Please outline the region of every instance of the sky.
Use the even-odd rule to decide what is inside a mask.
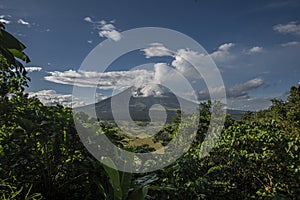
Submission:
[[[91,103],[86,99],[74,98],[72,103],[72,94],[74,85],[85,88],[98,87],[95,94],[96,102],[113,94],[112,89],[120,91],[124,88],[141,83],[163,83],[167,80],[175,86],[179,76],[173,74],[182,73],[191,84],[198,101],[208,100],[212,93],[217,94],[222,88],[226,91],[228,107],[233,109],[250,110],[259,110],[268,107],[272,98],[286,99],[290,87],[298,85],[300,80],[300,1],[292,0],[261,1],[257,0],[249,1],[238,1],[164,0],[133,0],[123,1],[112,0],[66,1],[50,0],[0,0],[0,22],[7,24],[5,28],[27,46],[26,52],[31,59],[31,63],[26,64],[31,79],[30,86],[26,91],[31,95],[40,98],[42,102],[48,105],[60,103],[66,106],[79,106]],[[162,43],[150,43],[147,47],[119,56],[104,72],[79,70],[87,55],[102,42],[107,41],[113,44],[120,44],[124,39],[124,32],[141,27],[156,27],[170,29],[184,34],[196,41],[204,48],[204,52],[197,52],[188,46],[170,51],[169,47]],[[183,56],[186,60],[193,59],[197,62],[204,58],[210,57],[215,63],[224,83],[224,88],[206,86],[203,77],[197,77],[189,64],[182,60]],[[145,87],[151,89],[143,94],[152,94],[158,87]],[[100,54],[99,59],[104,57]],[[136,66],[147,64],[141,67]]]

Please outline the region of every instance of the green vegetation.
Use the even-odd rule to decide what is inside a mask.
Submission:
[[[92,157],[83,145],[79,138],[74,125],[72,110],[61,106],[44,106],[37,98],[29,98],[23,91],[29,79],[23,66],[17,59],[29,60],[23,51],[26,47],[2,28],[0,35],[0,46],[1,50],[0,65],[0,83],[1,87],[0,106],[0,199],[7,199],[295,199],[299,198],[300,188],[300,86],[291,88],[290,95],[286,102],[276,99],[272,100],[273,105],[266,110],[255,113],[247,113],[239,120],[234,120],[227,115],[224,129],[219,140],[208,156],[199,159],[199,151],[210,121],[210,102],[201,104],[199,117],[200,123],[196,138],[191,147],[179,160],[167,167],[150,174],[133,174],[121,172],[107,167]],[[85,118],[86,126],[92,128],[101,128],[106,135],[118,146],[136,152],[146,152],[154,150],[149,145],[130,141],[124,133],[120,134],[113,124],[100,122],[81,113],[77,113],[80,118]],[[179,128],[178,119],[172,124],[168,124],[152,139],[152,143],[160,144],[156,148],[167,144],[176,134]]]

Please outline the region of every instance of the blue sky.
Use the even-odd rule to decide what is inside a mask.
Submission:
[[[107,39],[117,43],[123,31],[141,27],[162,27],[178,31],[187,35],[195,40],[205,48],[209,55],[213,58],[221,73],[231,108],[249,110],[259,110],[269,105],[272,98],[284,98],[292,85],[298,85],[300,72],[300,1],[291,0],[283,1],[229,1],[161,0],[143,1],[139,0],[121,1],[113,0],[109,1],[95,0],[87,1],[29,0],[25,1],[17,0],[0,0],[0,20],[6,23],[7,30],[21,40],[27,47],[26,52],[32,60],[28,67],[36,66],[41,68],[28,68],[32,80],[27,91],[37,95],[46,103],[60,102],[66,105],[70,105],[73,83],[65,79],[71,76],[82,76],[84,79],[86,75],[77,71],[88,53],[100,43]],[[140,57],[147,53],[137,51],[135,55],[124,56],[115,62],[114,71],[123,71],[128,69],[144,62]],[[110,94],[109,88],[101,87],[99,91],[99,100]],[[197,89],[199,98],[205,99],[207,95],[205,87]],[[157,59],[153,58],[153,62],[171,62],[166,58]],[[111,78],[103,81],[109,81],[116,77],[114,73]]]

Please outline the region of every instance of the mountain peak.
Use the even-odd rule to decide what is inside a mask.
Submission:
[[[159,84],[146,84],[148,85],[143,85],[139,87],[134,87],[132,91],[133,98],[134,97],[151,97],[149,96],[156,97],[163,97],[167,95],[170,91],[169,89]]]

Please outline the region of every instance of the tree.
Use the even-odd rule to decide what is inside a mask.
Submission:
[[[19,60],[21,60],[27,63],[30,62],[29,57],[23,52],[26,48],[25,45],[5,30],[4,24],[1,24],[0,29],[0,87],[1,85],[0,95],[1,101],[10,94],[16,94],[24,91],[24,86],[28,86],[27,81],[30,80],[27,74],[25,67],[23,65]]]

